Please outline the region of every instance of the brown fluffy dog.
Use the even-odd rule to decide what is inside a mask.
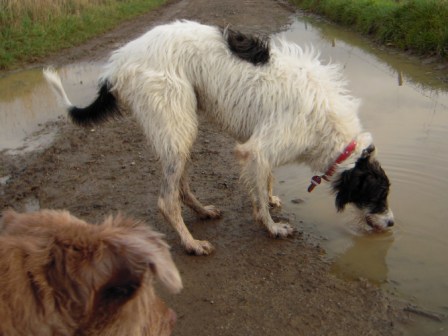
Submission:
[[[36,213],[20,214],[13,211],[6,211],[3,216],[0,238],[0,335],[170,335],[176,316],[156,295],[152,287],[155,276],[173,292],[178,292],[182,287],[179,273],[173,262],[167,244],[162,240],[162,236],[143,224],[120,216],[107,218],[101,225],[91,225],[63,211],[44,210]]]

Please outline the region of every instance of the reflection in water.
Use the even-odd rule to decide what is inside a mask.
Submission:
[[[360,37],[358,33],[321,21],[308,18],[302,18],[306,21],[310,21],[307,26],[308,30],[323,42],[327,42],[330,45],[334,46],[332,41],[340,41],[350,48],[355,48],[359,51],[362,50],[381,61],[381,66],[371,62],[366,58],[364,61],[370,65],[377,68],[378,70],[387,69],[394,72],[403,72],[407,80],[414,85],[433,90],[447,90],[448,69],[429,68],[428,66],[422,66],[420,62],[400,53],[385,52],[373,44]],[[295,41],[301,44],[310,42],[306,39],[301,41]],[[301,28],[297,23],[293,29]]]
[[[325,23],[309,20],[306,26],[301,22],[294,24],[289,32],[283,34],[286,38],[303,46],[311,44],[321,53],[321,59],[342,65],[352,93],[363,100],[360,116],[365,129],[372,132],[380,160],[392,183],[390,201],[396,220],[396,225],[390,235],[362,235],[348,213],[338,214],[334,208],[334,199],[324,187],[310,195],[305,192],[307,183],[314,172],[295,166],[289,166],[276,170],[277,190],[284,200],[285,210],[294,213],[302,229],[323,237],[322,243],[333,263],[334,272],[346,278],[366,278],[406,299],[429,310],[448,316],[448,235],[446,195],[448,190],[448,84],[439,80],[432,70],[399,55],[393,55],[377,50],[355,34]],[[421,335],[448,329],[448,320],[434,325],[430,320],[423,323],[412,334]],[[298,198],[303,199],[304,203],[296,205],[287,201]]]
[[[398,85],[401,86],[403,85],[403,74],[400,70],[398,73]]]
[[[42,69],[38,68],[9,74],[0,78],[0,150],[19,148],[25,146],[35,148],[50,137],[47,132],[41,137],[37,137],[30,142],[25,142],[26,138],[40,129],[45,122],[55,119],[65,112],[57,104],[52,93],[43,78]],[[81,103],[86,102],[91,98],[92,90],[96,85],[96,81],[99,71],[98,65],[83,63],[64,67],[59,70],[67,88],[70,98]]]
[[[16,73],[0,78],[0,125],[1,129],[0,136],[0,150],[7,148],[15,148],[21,146],[23,139],[31,132],[37,130],[37,124],[46,121],[49,117],[48,112],[57,110],[45,96],[49,96],[38,69],[33,70]],[[35,108],[39,105],[39,109]],[[39,110],[44,111],[40,113]]]
[[[382,284],[388,280],[388,269],[386,259],[389,250],[394,240],[393,231],[380,234],[369,234],[352,237],[353,245],[339,256],[335,257],[332,267],[333,271],[345,278],[355,280],[361,278],[367,279],[377,284]]]

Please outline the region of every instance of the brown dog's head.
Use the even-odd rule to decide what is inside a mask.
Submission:
[[[29,289],[28,293],[17,293],[22,297],[23,307],[17,307],[17,315],[29,316],[28,321],[39,321],[37,315],[42,316],[42,322],[54,324],[53,331],[58,330],[64,333],[123,335],[169,335],[175,320],[175,313],[166,307],[156,296],[152,285],[154,278],[158,278],[171,292],[178,292],[182,287],[179,273],[173,262],[167,245],[163,240],[161,234],[155,232],[142,223],[119,216],[107,218],[101,225],[91,225],[63,211],[46,210],[29,214],[20,214],[10,211],[4,213],[2,234],[0,238],[2,253],[12,254],[8,261],[22,265],[23,270],[17,267],[11,268],[0,282],[0,290],[14,290],[15,287]],[[10,319],[16,319],[15,313],[11,312]],[[11,321],[11,325],[17,325],[16,321]],[[22,251],[9,253],[9,250]]]

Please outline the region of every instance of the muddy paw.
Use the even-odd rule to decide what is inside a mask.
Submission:
[[[220,218],[222,214],[221,210],[220,210],[213,205],[206,205],[208,206],[204,206],[204,214],[203,212],[200,216],[201,219],[215,219]]]
[[[277,196],[270,196],[269,199],[269,206],[273,208],[276,207],[281,207],[282,203],[281,204],[281,199]]]
[[[294,231],[293,227],[292,227],[287,223],[273,223],[275,224],[271,226],[269,230],[271,236],[277,238],[285,238],[292,235]]]
[[[185,248],[187,252],[187,253],[195,255],[207,255],[211,254],[214,250],[214,248],[212,244],[207,241],[195,240],[194,240],[188,244],[185,244]]]

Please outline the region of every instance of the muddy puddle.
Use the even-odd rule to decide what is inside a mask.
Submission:
[[[41,67],[13,73],[0,77],[0,151],[7,150],[12,154],[26,152],[44,148],[50,144],[57,130],[45,124],[61,117],[63,110],[59,108],[43,77]],[[82,63],[63,67],[59,70],[65,86],[70,93],[70,99],[82,103],[88,103],[92,90],[96,85],[97,77],[100,71],[98,64]]]
[[[284,36],[300,44],[310,43],[320,51],[323,59],[342,64],[352,92],[363,100],[360,116],[365,129],[372,132],[380,161],[390,177],[392,185],[390,202],[396,218],[396,225],[392,231],[384,234],[369,234],[348,214],[336,214],[334,202],[326,186],[317,188],[310,195],[305,191],[312,173],[304,167],[290,166],[276,170],[277,189],[285,202],[285,209],[292,212],[306,224],[305,230],[314,233],[317,239],[322,239],[335,273],[341,277],[349,279],[366,278],[398,296],[417,305],[430,316],[448,315],[448,226],[446,220],[448,213],[447,203],[448,181],[448,85],[437,79],[438,74],[404,57],[390,55],[377,50],[354,34],[324,23],[299,19],[295,22]],[[417,318],[417,323],[410,332],[415,335],[448,333],[448,321],[435,322],[427,318]],[[293,203],[289,200],[302,200]]]
[[[365,278],[397,296],[418,306],[420,310],[448,316],[448,243],[448,225],[444,224],[448,213],[446,198],[448,191],[448,85],[437,79],[438,74],[404,57],[382,53],[355,35],[321,22],[305,21],[300,17],[284,34],[286,38],[302,45],[311,44],[321,52],[321,57],[343,65],[353,94],[363,99],[361,118],[365,129],[372,132],[379,152],[378,157],[392,181],[391,205],[396,217],[396,225],[392,231],[382,234],[370,234],[354,221],[349,211],[343,214],[336,214],[333,199],[326,186],[320,186],[310,195],[306,191],[312,173],[306,167],[288,166],[276,170],[276,192],[282,197],[286,212],[295,214],[297,225],[323,243],[335,274],[345,279]],[[48,122],[61,117],[61,112],[43,79],[40,68],[11,74],[0,78],[0,150],[19,151],[33,150],[49,144],[57,130],[43,127]],[[82,63],[63,67],[59,70],[70,99],[80,105],[89,102],[100,70],[99,64]],[[448,331],[448,321],[438,322],[416,315],[417,323],[412,327],[411,334],[442,334]],[[35,200],[30,200],[29,209],[39,208]]]

